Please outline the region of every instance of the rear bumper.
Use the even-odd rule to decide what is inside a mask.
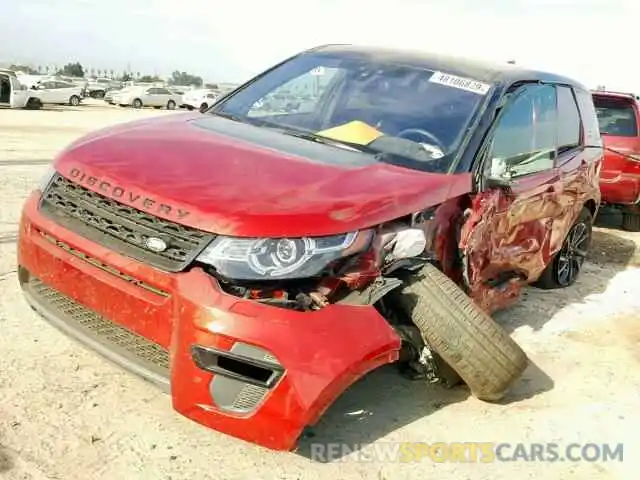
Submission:
[[[21,221],[18,255],[20,278],[27,300],[48,321],[105,356],[144,377],[170,392],[174,408],[183,415],[211,428],[274,449],[292,449],[304,427],[314,424],[336,397],[361,376],[382,365],[397,360],[401,339],[373,307],[333,305],[312,313],[295,312],[240,299],[224,293],[213,278],[197,267],[186,273],[168,274],[116,254],[57,225],[41,215],[37,208],[39,194],[34,194],[26,202]],[[200,354],[194,358],[194,345]]]

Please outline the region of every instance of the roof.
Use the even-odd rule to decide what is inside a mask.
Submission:
[[[619,97],[640,99],[640,95],[632,93],[624,92],[616,92],[608,91],[594,90],[596,91],[592,91],[592,94],[600,96]]]
[[[583,84],[571,78],[549,72],[527,69],[507,63],[501,64],[481,61],[460,57],[427,52],[377,47],[342,44],[335,44],[321,46],[308,50],[308,52],[334,54],[358,57],[376,61],[398,63],[421,67],[469,78],[491,84],[501,83],[512,84],[520,81],[535,80],[571,85],[579,89],[589,91]]]

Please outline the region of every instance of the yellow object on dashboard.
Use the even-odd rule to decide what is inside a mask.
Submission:
[[[359,121],[352,121],[345,124],[321,131],[317,132],[318,135],[340,141],[353,143],[364,146],[369,144],[378,138],[384,135],[383,133],[363,122]]]

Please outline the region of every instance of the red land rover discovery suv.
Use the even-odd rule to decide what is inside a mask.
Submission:
[[[295,55],[222,98],[205,113],[176,114],[117,126],[82,137],[55,158],[52,171],[26,201],[21,221],[18,260],[20,281],[29,304],[50,322],[110,358],[169,391],[176,410],[201,424],[272,448],[292,449],[304,428],[314,424],[336,397],[361,376],[384,364],[395,362],[422,378],[451,385],[464,382],[478,399],[499,400],[528,365],[526,354],[488,314],[516,300],[525,285],[562,288],[576,281],[590,245],[592,220],[600,203],[598,181],[603,152],[589,147],[601,141],[591,93],[576,81],[556,75],[433,55],[349,46],[324,46]]]

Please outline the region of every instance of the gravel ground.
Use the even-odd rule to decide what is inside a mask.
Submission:
[[[367,461],[349,455],[328,464],[310,459],[308,441],[298,453],[271,452],[204,428],[172,412],[169,398],[138,378],[123,371],[59,333],[33,313],[22,298],[15,275],[16,233],[21,205],[56,152],[83,133],[107,125],[154,115],[172,114],[162,111],[121,109],[90,100],[78,108],[62,107],[39,111],[0,111],[0,362],[0,477],[10,479],[97,479],[374,478],[503,479],[522,478],[579,479],[637,478],[640,441],[640,328],[640,235],[619,232],[614,214],[602,215],[589,261],[577,286],[561,291],[528,290],[521,303],[496,317],[526,349],[533,362],[504,405],[488,405],[469,397],[464,389],[448,390],[398,378],[391,367],[374,372],[343,395],[320,422],[314,441],[382,445],[386,442],[495,442],[624,443],[625,462],[534,462],[456,463]]]

